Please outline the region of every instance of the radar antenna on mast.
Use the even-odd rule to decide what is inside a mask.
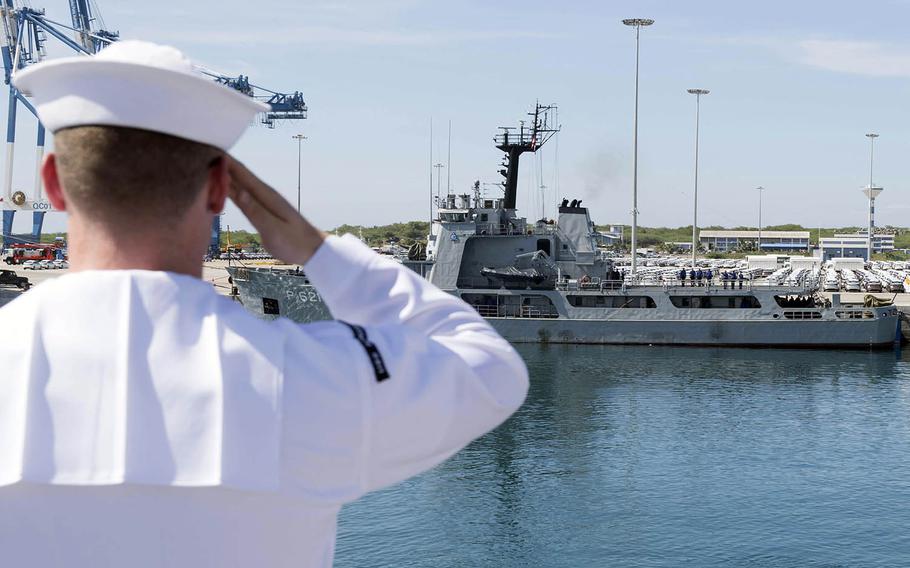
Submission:
[[[520,127],[499,127],[500,133],[494,137],[495,146],[505,153],[500,173],[505,179],[502,183],[504,190],[504,197],[503,208],[508,209],[515,209],[516,205],[519,161],[522,153],[529,152],[535,152],[540,148],[555,134],[560,130],[560,126],[555,123],[556,104],[543,105],[537,102],[534,111],[527,114],[533,118],[529,127],[525,121],[521,121]]]

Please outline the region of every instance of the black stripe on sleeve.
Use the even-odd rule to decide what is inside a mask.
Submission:
[[[370,341],[364,328],[360,326],[341,321],[339,322],[351,329],[355,339],[359,342],[366,352],[373,369],[376,381],[380,382],[390,378],[389,372],[381,355],[375,345]]]

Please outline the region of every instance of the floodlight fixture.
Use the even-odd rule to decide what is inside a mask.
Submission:
[[[649,26],[654,23],[654,19],[638,18],[633,18],[629,19],[623,19],[622,23],[628,26],[640,27],[645,26]]]

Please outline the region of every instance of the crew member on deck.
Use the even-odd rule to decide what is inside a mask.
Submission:
[[[337,515],[342,505],[433,467],[502,422],[521,405],[528,387],[527,371],[519,355],[467,303],[436,288],[400,264],[380,257],[353,237],[329,237],[310,224],[283,197],[226,153],[266,105],[203,77],[177,49],[123,40],[93,56],[52,60],[16,73],[13,84],[32,98],[42,123],[55,134],[55,153],[46,157],[40,173],[53,208],[67,213],[71,273],[44,283],[0,309],[0,518],[0,563],[4,566],[130,567],[259,566],[330,567],[333,559]],[[261,321],[199,279],[213,220],[229,197],[256,227],[270,253],[286,262],[301,265],[337,320],[302,325],[283,319]]]

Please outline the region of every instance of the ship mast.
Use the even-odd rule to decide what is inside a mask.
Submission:
[[[493,138],[497,148],[506,154],[502,163],[503,168],[499,172],[505,179],[502,183],[504,190],[503,209],[516,209],[517,188],[520,156],[526,152],[535,152],[541,147],[556,133],[560,130],[560,126],[555,124],[553,118],[557,107],[555,104],[545,105],[537,103],[533,112],[527,114],[533,118],[529,127],[523,121],[520,127],[499,127],[500,133]]]

